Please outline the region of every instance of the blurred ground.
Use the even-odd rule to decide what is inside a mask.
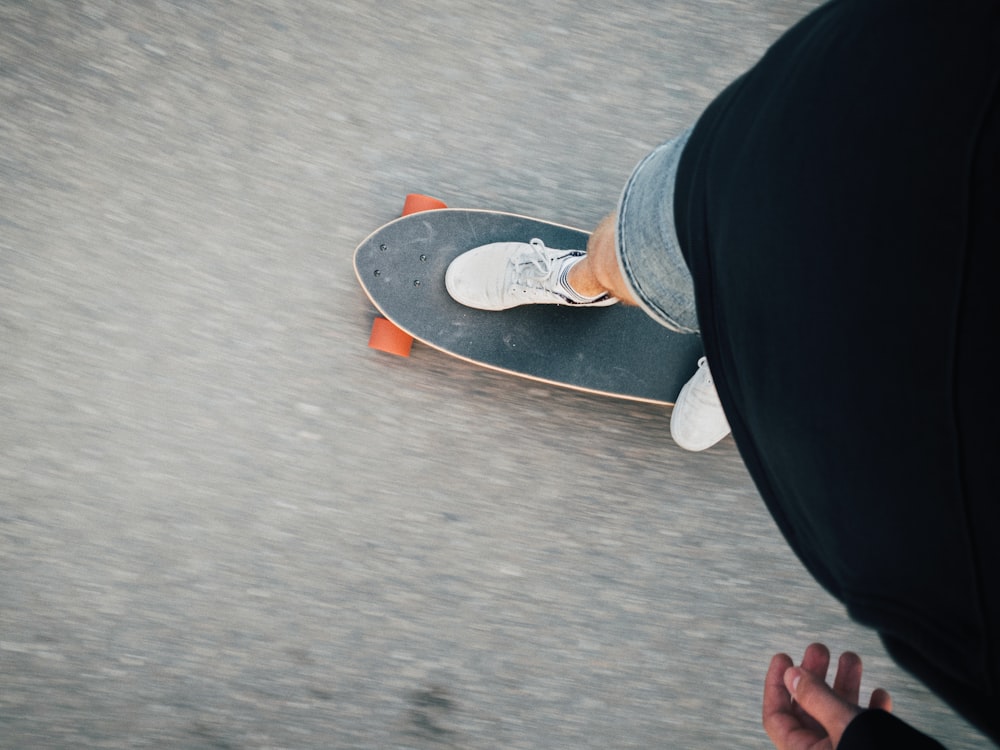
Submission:
[[[759,500],[731,440],[702,455],[685,454],[670,443],[665,410],[552,390],[476,369],[420,347],[405,361],[366,349],[371,311],[352,274],[355,244],[399,211],[405,192],[432,192],[453,205],[504,209],[589,228],[611,209],[631,168],[652,146],[677,132],[813,3],[792,1],[574,2],[273,2],[1,0],[0,17],[0,745],[6,748],[768,748],[758,720],[761,684],[770,654],[820,640],[865,654],[870,681],[893,689],[899,713],[955,748],[975,748],[982,740],[890,662],[873,635],[853,625],[793,559]]]

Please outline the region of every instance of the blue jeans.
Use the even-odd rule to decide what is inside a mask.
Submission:
[[[681,154],[691,132],[690,128],[679,136],[657,147],[637,165],[624,188],[619,205],[615,240],[620,269],[641,307],[653,318],[671,330],[683,333],[699,333],[692,278],[682,255],[676,234],[673,211],[674,187]]]

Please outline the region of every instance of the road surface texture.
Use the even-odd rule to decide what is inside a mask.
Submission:
[[[352,250],[369,232],[399,212],[405,192],[430,192],[457,206],[498,208],[589,228],[611,209],[634,162],[685,125],[814,2],[763,0],[432,2],[0,0],[0,745],[5,748],[768,748],[759,720],[762,679],[771,654],[825,640],[835,653],[853,647],[867,658],[866,692],[881,684],[893,690],[899,714],[958,749],[982,746],[981,738],[887,659],[875,636],[854,624],[799,566],[765,511],[730,438],[704,454],[686,454],[669,441],[668,410],[561,391],[480,370],[419,346],[408,361],[366,348],[372,312],[352,273]]]

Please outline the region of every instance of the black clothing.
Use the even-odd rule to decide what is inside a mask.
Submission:
[[[879,710],[871,710],[862,713],[852,721],[843,735],[837,750],[883,750],[889,748],[904,750],[945,750],[939,743],[914,729],[893,715]]]
[[[1000,744],[1000,368],[993,350],[1000,341],[1000,3],[991,0],[832,0],[782,36],[755,67],[724,91],[699,120],[680,162],[674,205],[679,241],[694,279],[699,320],[709,363],[737,445],[776,523],[807,568],[861,622],[878,630],[892,656]]]

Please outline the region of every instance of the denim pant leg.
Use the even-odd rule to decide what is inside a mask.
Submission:
[[[616,247],[621,271],[641,306],[651,317],[672,330],[683,333],[699,333],[693,283],[679,246],[673,216],[674,185],[681,154],[691,132],[690,128],[679,136],[657,147],[638,164],[624,188],[619,205],[616,235]]]

